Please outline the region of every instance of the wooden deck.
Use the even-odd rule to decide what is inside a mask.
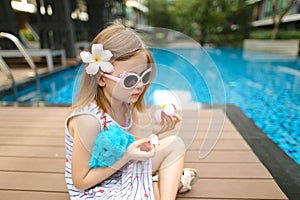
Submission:
[[[212,109],[203,109],[198,112],[194,111],[183,111],[183,125],[178,127],[178,133],[184,140],[189,148],[186,155],[185,166],[196,168],[199,172],[200,176],[190,192],[178,196],[179,200],[197,199],[287,199],[268,171],[259,160],[222,110]],[[65,184],[64,177],[65,152],[64,143],[64,122],[68,109],[64,107],[45,107],[41,108],[21,107],[0,107],[0,199],[34,200],[38,199],[51,200],[68,200],[68,195]],[[200,158],[204,152],[209,153],[205,158]],[[202,150],[200,155],[200,147]]]

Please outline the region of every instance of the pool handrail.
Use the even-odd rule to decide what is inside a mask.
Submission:
[[[36,88],[38,100],[40,100],[40,81],[39,76],[36,65],[35,65],[33,61],[29,55],[27,51],[18,38],[12,34],[4,32],[0,32],[0,38],[6,38],[12,41],[21,53],[29,65],[34,71],[36,84]],[[14,97],[16,101],[18,100],[17,94],[17,88],[13,76],[9,67],[8,66],[1,57],[2,60],[0,64],[3,66],[2,68],[6,74],[8,78],[12,80]]]
[[[13,96],[14,100],[17,101],[18,99],[18,94],[17,90],[16,83],[10,69],[2,57],[1,55],[0,57],[0,68],[5,74],[8,78],[9,79],[11,80]]]

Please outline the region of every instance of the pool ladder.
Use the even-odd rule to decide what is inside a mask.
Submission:
[[[11,40],[15,45],[21,53],[29,65],[34,71],[36,86],[36,100],[39,101],[40,99],[40,81],[39,76],[36,65],[35,65],[33,61],[29,55],[27,51],[18,38],[10,33],[0,32],[0,38],[5,38]],[[12,88],[14,101],[19,101],[18,93],[16,83],[13,74],[12,74],[10,69],[2,57],[1,55],[0,57],[0,68],[11,81],[12,83]],[[1,48],[0,50],[1,52]]]

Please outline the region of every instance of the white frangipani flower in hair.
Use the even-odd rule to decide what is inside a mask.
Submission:
[[[86,68],[86,72],[87,74],[96,75],[99,70],[100,67],[101,71],[108,73],[110,73],[114,71],[114,67],[109,61],[112,56],[113,56],[111,52],[111,51],[103,49],[103,45],[101,44],[93,44],[92,47],[92,53],[91,53],[87,51],[82,51],[80,54],[80,56],[83,62],[88,64],[88,66]]]

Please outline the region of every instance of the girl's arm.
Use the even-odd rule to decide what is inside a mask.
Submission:
[[[126,163],[129,161],[129,158],[125,155],[119,160],[113,164],[113,166],[105,168],[97,168],[91,169],[88,164],[90,159],[93,145],[95,139],[97,135],[100,131],[100,126],[98,121],[93,116],[87,115],[79,115],[70,120],[68,127],[74,139],[73,145],[72,162],[72,176],[73,182],[76,188],[80,190],[84,190],[89,188],[103,181],[118,170]]]
[[[160,135],[166,132],[173,130],[177,124],[181,121],[181,116],[177,113],[171,116],[168,115],[163,112],[161,114],[161,122],[159,123],[155,122],[155,120],[153,114],[152,115],[148,109],[146,113],[142,114],[144,119],[147,119],[145,120],[141,123],[139,122],[138,115],[139,115],[137,110],[133,108],[132,117],[134,123],[130,131],[136,138],[143,138],[148,137],[152,134],[154,133],[155,134]]]
[[[122,157],[122,158],[115,162],[112,166],[105,168],[100,167],[91,169],[88,164],[91,156],[91,153],[94,141],[97,135],[100,131],[100,126],[98,121],[93,116],[87,115],[79,115],[70,120],[68,125],[70,132],[73,136],[74,140],[73,144],[72,165],[72,175],[73,183],[78,190],[84,190],[90,188],[106,179],[118,170],[123,166],[130,160],[143,160],[153,156],[155,152],[151,151],[147,152],[140,150],[140,146],[144,143],[149,141],[147,140],[139,140],[132,143],[128,148],[126,152]]]
[[[158,134],[158,135],[166,132],[169,131],[173,130],[178,123],[182,120],[180,115],[176,113],[172,116],[167,115],[166,113],[162,112],[161,115],[161,121],[160,123],[155,125],[153,129],[153,133]]]

